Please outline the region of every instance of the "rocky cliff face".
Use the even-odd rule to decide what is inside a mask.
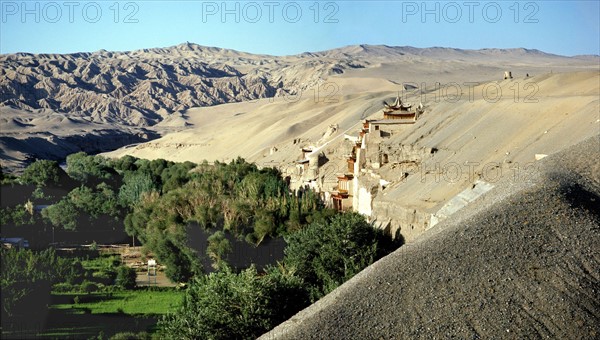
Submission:
[[[145,126],[157,124],[165,114],[195,106],[202,106],[274,96],[277,84],[272,84],[264,77],[258,74],[246,75],[234,68],[223,64],[210,65],[203,59],[179,57],[167,52],[152,56],[146,53],[139,54],[98,52],[89,54],[59,55],[9,55],[0,57],[0,100],[3,105],[29,110],[45,108],[89,117],[98,122],[114,122],[129,125]]]
[[[127,52],[111,52],[103,51],[60,55],[56,54],[41,54],[37,55],[22,53],[0,56],[0,106],[9,106],[27,110],[48,109],[91,118],[94,122],[104,122],[138,126],[151,126],[163,120],[168,114],[185,109],[296,93],[316,84],[328,75],[343,72],[344,68],[357,66],[349,62],[340,62],[332,58],[300,56],[278,58],[202,46],[187,43],[168,48],[142,50]]]
[[[280,96],[292,96],[318,84],[330,74],[342,72],[344,68],[357,66],[350,63],[320,56],[304,56],[276,57],[250,54],[231,50],[206,47],[188,43],[168,48],[147,49],[127,52],[110,52],[102,50],[94,53],[56,54],[35,54],[20,53],[0,56],[0,74],[1,150],[3,167],[17,169],[23,167],[32,159],[40,158],[61,159],[71,152],[84,151],[91,153],[110,150],[132,143],[145,141],[190,125],[181,116],[180,112],[191,108]]]

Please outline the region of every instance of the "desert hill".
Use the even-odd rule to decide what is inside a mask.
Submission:
[[[275,116],[288,118],[290,110],[302,115],[309,111],[327,107],[332,110],[329,115],[338,113],[355,105],[362,107],[386,95],[382,91],[399,91],[407,81],[427,88],[435,83],[488,81],[498,79],[507,68],[520,75],[579,71],[597,67],[598,57],[563,57],[525,49],[495,50],[462,50],[446,48],[431,48],[393,47],[382,45],[356,45],[331,50],[287,56],[256,55],[237,51],[186,43],[175,46],[123,52],[96,51],[91,53],[59,54],[9,54],[0,56],[0,124],[3,166],[15,169],[23,166],[31,159],[43,157],[64,158],[68,151],[79,150],[90,152],[106,151],[131,143],[147,141],[174,131],[206,127],[203,122],[209,123],[228,118],[228,114],[242,113],[266,103],[278,108]],[[228,111],[227,103],[241,103],[236,112],[228,112],[207,120],[195,113],[213,107],[215,113]],[[92,149],[84,142],[80,148],[65,138],[75,132],[84,139],[88,136],[97,142]],[[28,139],[38,137],[51,142],[25,148]],[[300,132],[305,126],[283,120],[280,124]],[[68,119],[57,125],[56,115],[80,122],[75,129]],[[216,152],[208,158],[217,159],[229,157],[227,152]],[[258,150],[250,147],[238,155],[247,157]],[[269,137],[262,143],[267,146],[283,140]],[[343,105],[327,105],[343,99]],[[352,98],[363,98],[351,103]],[[203,145],[207,142],[194,142]]]
[[[92,121],[142,126],[154,125],[163,119],[163,115],[189,107],[203,106],[275,95],[275,89],[263,78],[251,75],[243,75],[236,69],[216,60],[207,57],[204,49],[191,50],[192,46],[180,45],[169,49],[157,49],[127,52],[109,52],[103,51],[65,55],[31,55],[27,54],[7,55],[1,57],[0,90],[3,94],[2,105],[29,110],[46,108],[75,115],[90,117]],[[228,50],[222,50],[223,57],[230,55]]]
[[[600,335],[600,258],[597,253],[600,246],[598,202],[600,198],[600,166],[597,161],[600,150],[600,140],[595,136],[539,162],[538,167],[529,169],[519,178],[505,178],[498,182],[495,188],[468,207],[425,232],[422,236],[372,265],[328,295],[268,333],[261,339],[356,338],[468,338],[477,339],[498,338],[515,339],[532,338],[595,339]]]
[[[419,48],[364,45],[349,46],[326,51],[279,57],[253,54],[186,43],[167,48],[146,49],[127,52],[109,52],[103,50],[91,53],[59,54],[35,54],[19,53],[0,56],[0,88],[2,105],[29,110],[46,109],[89,117],[96,122],[122,123],[137,126],[153,125],[161,121],[171,113],[191,108],[270,97],[287,93],[293,94],[311,87],[333,74],[343,73],[347,70],[369,68],[384,63],[427,64],[431,67],[436,62],[468,63],[486,65],[502,64],[500,70],[508,64],[536,66],[568,65],[573,68],[589,65],[593,59],[569,58],[526,49],[506,49],[463,50],[446,48]]]

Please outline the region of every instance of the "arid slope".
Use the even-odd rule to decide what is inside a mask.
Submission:
[[[245,131],[254,131],[252,139],[262,139],[265,147],[281,142],[287,133],[259,128],[273,125],[272,119],[279,120],[282,127],[288,127],[290,136],[305,132],[304,128],[316,128],[310,134],[324,132],[312,122],[331,121],[325,117],[346,113],[350,122],[356,114],[362,117],[377,110],[377,101],[388,95],[381,91],[398,92],[406,82],[429,86],[436,83],[487,81],[499,79],[505,70],[511,70],[518,77],[556,72],[568,72],[597,69],[598,56],[564,57],[527,49],[505,49],[462,50],[447,48],[426,48],[356,45],[326,51],[287,56],[259,55],[186,43],[178,46],[122,52],[101,51],[63,55],[18,53],[0,56],[0,102],[2,153],[2,165],[14,169],[24,167],[31,159],[50,157],[60,159],[78,148],[67,137],[74,133],[97,142],[97,147],[88,148],[84,142],[79,150],[94,152],[109,150],[133,142],[142,142],[176,131],[188,129],[208,129],[207,123],[221,125],[221,130],[230,128],[227,124],[241,122],[229,119],[232,114],[247,113],[259,107],[248,102],[261,98],[274,99],[286,105],[265,106],[261,112],[270,112],[270,116]],[[255,141],[243,149],[230,147],[215,139],[210,142],[202,141],[195,144],[212,146],[209,154],[193,152],[211,160],[238,156],[251,157],[257,152]],[[45,131],[44,139],[52,139],[52,143],[42,143],[35,147],[25,147],[29,138],[39,138],[39,131]],[[242,106],[217,108],[216,104],[243,102]],[[67,117],[63,124],[56,124],[55,116]],[[71,120],[78,120],[77,129],[70,124]],[[197,117],[196,112],[204,112],[204,117]],[[290,118],[291,114],[300,116],[295,120]],[[178,152],[178,156],[185,157],[186,153]],[[345,120],[337,116],[333,121]],[[214,111],[204,108],[215,107]]]
[[[401,339],[427,338],[518,339],[529,338],[592,339],[600,336],[600,254],[600,217],[598,206],[600,199],[600,139],[596,136],[540,161],[539,167],[527,170],[520,179],[504,178],[496,187],[470,206],[429,230],[416,240],[377,262],[331,293],[261,338],[266,339],[307,339],[311,338],[350,339],[394,338]]]

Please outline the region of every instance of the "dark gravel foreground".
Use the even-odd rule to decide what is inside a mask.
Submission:
[[[518,178],[506,178],[497,183],[494,189],[468,207],[428,231],[417,240],[406,245],[368,268],[330,294],[293,317],[262,337],[266,339],[282,338],[287,339],[444,339],[448,338],[471,339],[599,339],[600,333],[600,135],[538,162],[535,168],[519,174]]]

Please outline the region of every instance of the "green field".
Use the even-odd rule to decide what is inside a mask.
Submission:
[[[55,304],[51,306],[52,309],[69,310],[76,314],[82,314],[86,313],[95,314],[118,314],[141,315],[154,315],[165,314],[171,312],[175,312],[182,302],[184,292],[176,289],[138,289],[129,291],[118,291],[111,294],[103,293],[82,294],[70,293],[58,295],[65,298],[68,297],[71,303],[65,303]],[[79,300],[79,303],[72,302],[77,296]]]
[[[119,266],[121,261],[119,255],[102,255],[95,258],[82,260],[81,263],[84,269],[89,270],[96,271],[107,270]]]
[[[16,318],[15,322],[19,325],[19,331],[2,330],[2,338],[17,339],[34,337],[59,339],[85,339],[102,334],[104,339],[120,332],[146,332],[150,335],[156,331],[156,323],[161,315],[171,312],[175,312],[181,304],[185,292],[174,288],[161,288],[126,290],[109,293],[105,292],[97,293],[52,293],[52,303],[47,311],[39,311],[37,317],[25,316]],[[75,298],[79,303],[74,303]]]
[[[2,338],[11,339],[36,338],[67,339],[83,339],[96,338],[101,333],[103,340],[119,332],[131,332],[135,333],[144,332],[151,334],[156,331],[156,324],[162,315],[171,312],[175,312],[181,304],[185,292],[174,288],[150,289],[138,289],[126,291],[116,291],[112,293],[52,293],[52,302],[48,310],[40,310],[33,314],[17,316],[11,320],[12,326],[2,330]],[[79,303],[73,303],[76,296]]]

